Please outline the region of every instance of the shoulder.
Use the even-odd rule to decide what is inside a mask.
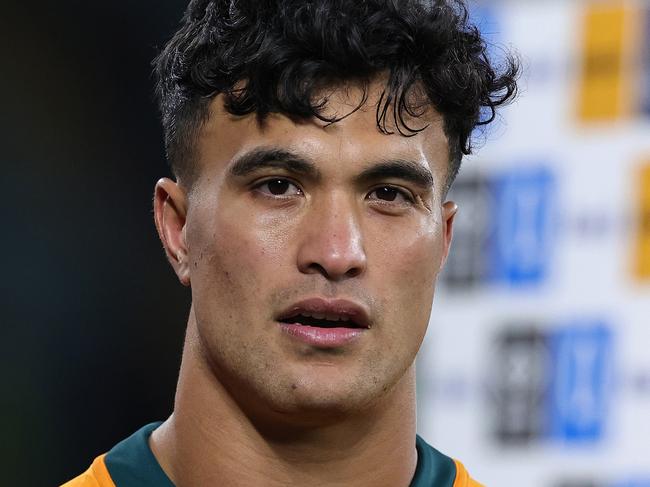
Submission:
[[[77,477],[65,483],[60,487],[116,487],[109,474],[105,464],[105,455],[101,455],[95,459],[90,467],[83,473]]]
[[[456,468],[456,475],[453,487],[484,487],[483,485],[476,481],[471,478],[468,473],[463,464],[459,460],[454,460]]]
[[[418,455],[418,460],[415,475],[411,483],[411,487],[483,487],[482,485],[471,478],[462,463],[445,455],[424,441],[421,437],[417,436],[416,441],[416,447]]]
[[[152,431],[159,426],[160,422],[145,425],[129,437],[121,441],[105,454],[96,459],[88,470],[78,477],[62,485],[61,487],[174,487],[171,481],[162,470],[148,444],[148,439]]]

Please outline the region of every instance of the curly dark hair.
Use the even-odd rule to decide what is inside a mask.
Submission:
[[[459,169],[462,155],[471,153],[471,133],[476,126],[490,123],[495,117],[495,108],[513,99],[520,66],[513,55],[506,53],[499,66],[493,66],[487,54],[486,44],[477,28],[469,22],[467,9],[461,0],[192,0],[186,10],[180,28],[153,62],[168,159],[175,174],[187,182],[194,178],[193,149],[198,131],[207,119],[210,101],[218,94],[224,94],[225,109],[236,116],[254,113],[262,120],[272,111],[304,119],[315,117],[332,124],[345,116],[325,116],[326,99],[316,97],[324,88],[351,81],[360,83],[366,95],[369,83],[377,79],[385,79],[385,88],[377,106],[377,127],[383,133],[392,133],[387,122],[403,136],[414,135],[426,127],[411,127],[405,121],[406,116],[418,118],[423,112],[421,103],[413,103],[413,94],[419,91],[442,116],[450,148],[447,184],[451,184]],[[367,101],[365,95],[357,108]]]

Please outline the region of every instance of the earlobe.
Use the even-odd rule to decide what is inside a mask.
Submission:
[[[154,197],[154,217],[157,230],[169,261],[182,284],[188,286],[190,282],[190,267],[188,263],[188,250],[185,235],[185,230],[187,211],[187,202],[185,193],[177,183],[167,178],[162,178],[156,183]]]
[[[441,269],[444,265],[449,253],[453,235],[453,223],[458,210],[458,207],[456,203],[452,201],[448,201],[443,204],[442,209],[443,240],[443,252],[441,260]]]

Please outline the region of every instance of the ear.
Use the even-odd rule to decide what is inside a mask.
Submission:
[[[188,261],[188,251],[185,234],[185,229],[187,210],[187,201],[185,193],[177,183],[167,178],[162,178],[156,183],[154,197],[154,217],[157,230],[169,261],[181,283],[186,286],[190,286],[190,267]]]
[[[457,204],[452,201],[447,201],[442,206],[443,241],[443,251],[441,261],[441,268],[443,267],[447,259],[449,252],[453,236],[453,223],[458,210]]]

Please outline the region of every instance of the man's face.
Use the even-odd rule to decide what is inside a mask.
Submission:
[[[454,204],[442,204],[449,152],[440,117],[433,113],[408,125],[430,127],[412,137],[380,134],[375,123],[378,86],[374,86],[366,106],[331,126],[318,121],[296,122],[282,115],[270,115],[261,126],[254,115],[235,118],[224,111],[221,96],[213,100],[209,121],[202,131],[197,145],[199,173],[189,194],[184,232],[189,276],[201,351],[220,382],[237,400],[281,413],[341,413],[365,409],[389,392],[412,365],[428,324],[436,277],[449,247]],[[358,99],[342,89],[329,99],[328,111],[347,114]]]

